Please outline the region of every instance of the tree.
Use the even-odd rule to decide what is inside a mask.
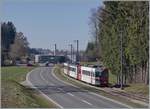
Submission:
[[[96,57],[95,54],[96,54],[95,50],[95,46],[93,42],[88,42],[88,43],[85,54],[86,54],[87,59],[90,61],[96,61]]]
[[[94,49],[91,51],[89,52],[93,52],[94,55],[92,55],[96,57],[94,58],[100,58],[101,48],[99,42],[98,36],[99,32],[99,26],[98,28],[99,25],[98,14],[96,9],[92,9],[91,12],[92,14],[91,15],[89,24],[91,28],[91,34],[94,40],[93,47],[94,45]]]
[[[148,1],[134,1],[130,2],[126,1],[105,1],[103,7],[98,7],[97,11],[92,12],[92,20],[93,24],[96,22],[98,23],[98,28],[95,30],[99,31],[95,31],[94,25],[92,28],[93,36],[95,39],[95,34],[99,35],[98,36],[99,45],[98,45],[92,49],[99,48],[101,49],[101,53],[97,53],[102,58],[103,64],[111,70],[109,71],[118,77],[117,82],[120,83],[120,78],[121,80],[120,74],[122,68],[123,73],[123,77],[124,83],[129,82],[148,82],[148,77],[149,73],[147,69],[148,69],[149,65],[148,58],[149,60],[148,54],[149,44],[148,46],[149,34],[148,36],[149,30],[149,18],[148,14],[149,10],[149,6]],[[94,42],[95,46],[97,42]],[[97,54],[95,55],[92,56],[97,56]],[[96,15],[96,19],[95,21],[95,17]],[[122,56],[122,60],[121,62],[121,58]],[[122,39],[122,44],[121,42]]]
[[[28,44],[29,44],[26,37],[24,36],[22,32],[18,32],[20,33],[17,33],[15,39],[14,44],[11,45],[11,49],[9,54],[11,58],[11,59],[15,61],[17,59],[21,59],[19,58],[23,57],[27,56],[28,52],[28,47],[29,49]]]
[[[2,61],[2,65],[4,65],[4,60],[8,59],[9,58],[8,53],[10,50],[10,46],[14,41],[16,33],[16,29],[13,23],[11,22],[6,22],[8,23],[3,22],[2,24],[1,22],[1,47],[2,55],[1,59],[2,57],[1,63]]]

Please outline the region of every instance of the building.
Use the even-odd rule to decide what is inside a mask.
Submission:
[[[47,63],[45,62],[54,63],[62,63],[67,61],[67,58],[64,56],[57,56],[46,54],[42,54],[38,55],[35,55],[35,63]]]

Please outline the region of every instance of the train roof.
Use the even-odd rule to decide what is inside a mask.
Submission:
[[[103,67],[102,65],[94,65],[90,64],[92,65],[88,65],[88,67],[96,68]]]
[[[102,70],[107,69],[102,65],[94,65],[90,64],[87,66],[81,66],[82,68],[93,69],[98,70]],[[65,63],[63,64],[67,66],[68,65],[70,65],[72,67],[73,65],[73,67],[78,65],[74,64]]]

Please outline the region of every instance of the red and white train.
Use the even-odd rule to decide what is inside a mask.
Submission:
[[[95,68],[91,67],[87,67],[79,65],[74,65],[66,63],[64,63],[64,72],[66,75],[70,75],[69,76],[81,81],[94,85],[99,86],[108,86],[108,69],[107,69],[103,67],[99,67]]]

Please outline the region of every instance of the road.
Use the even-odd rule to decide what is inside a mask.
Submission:
[[[62,108],[125,108],[125,106],[112,101],[106,99],[90,92],[89,91],[81,90],[81,89],[65,83],[57,79],[52,72],[52,67],[40,67],[33,70],[33,71],[28,74],[27,78],[30,83],[39,90],[43,93],[48,97],[57,103]]]

